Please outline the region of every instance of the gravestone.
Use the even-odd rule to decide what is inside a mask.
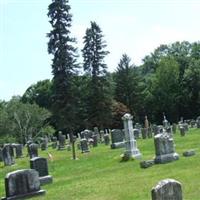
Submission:
[[[2,148],[0,148],[0,162],[4,161],[3,160]]]
[[[199,117],[198,116],[196,120],[197,128],[200,128],[200,116]]]
[[[152,128],[150,126],[148,129],[147,136],[148,134],[148,138],[152,138]]]
[[[195,155],[195,153],[196,155],[195,150],[189,150],[184,152],[183,153],[184,158],[185,157],[189,157]]]
[[[183,200],[182,193],[181,183],[173,179],[166,179],[161,181],[155,186],[157,187],[152,188],[151,194],[152,196],[152,200]]]
[[[177,160],[179,159],[179,155],[175,152],[174,142],[172,137],[170,137],[165,131],[164,133],[154,136],[154,142],[156,155],[155,159],[155,163],[165,163]]]
[[[140,133],[139,129],[133,129],[134,137],[135,139],[139,139],[140,137]]]
[[[40,143],[41,149],[43,151],[47,150],[48,146],[48,141],[47,137],[43,138],[42,137],[41,145]]]
[[[104,131],[102,130],[100,130],[99,133],[101,140],[104,136]],[[102,143],[102,140],[101,141]]]
[[[146,128],[142,128],[142,139],[146,139],[148,135],[148,129]]]
[[[196,124],[195,120],[192,119],[190,123],[191,128],[194,128]]]
[[[31,169],[35,169],[39,174],[39,176],[40,184],[42,185],[50,183],[52,183],[53,179],[52,180],[52,176],[49,175],[48,168],[48,163],[46,158],[37,157],[30,159],[30,167]]]
[[[97,137],[97,142],[101,142],[100,143],[102,142],[103,135],[101,135],[98,129],[98,127],[94,127],[94,135],[98,136]]]
[[[104,141],[105,145],[109,145],[110,143],[110,139],[109,134],[104,134]]]
[[[98,136],[96,135],[92,135],[93,143],[93,147],[97,147],[98,145]]]
[[[30,169],[26,169],[24,170],[18,170],[7,174],[5,178],[5,185],[6,197],[2,198],[2,200],[9,200],[22,199],[34,196],[39,195],[45,194],[45,191],[40,189],[40,183],[38,173],[36,170]]]
[[[184,126],[181,125],[179,128],[180,130],[180,134],[181,136],[185,136],[185,130]]]
[[[2,150],[3,159],[5,167],[6,166],[10,166],[14,164],[15,164],[14,156],[14,152],[13,148],[11,144],[5,144]]]
[[[16,154],[16,158],[20,158],[23,157],[23,145],[21,144],[14,144],[13,146],[15,150]]]
[[[52,137],[52,148],[55,149],[57,148],[57,137]]]
[[[80,140],[80,144],[82,153],[85,153],[90,152],[87,141],[84,137],[83,139]]]
[[[67,135],[63,135],[62,132],[59,132],[58,139],[59,143],[58,146],[58,150],[65,150],[66,136]]]
[[[177,125],[174,123],[172,125],[172,130],[173,134],[176,134]]]
[[[123,134],[122,130],[118,129],[113,129],[111,132],[111,147],[112,149],[121,148],[125,147],[124,136],[124,132]]]
[[[133,125],[132,118],[133,118],[130,114],[126,113],[122,118],[124,127],[125,135],[125,143],[126,151],[125,151],[122,159],[125,160],[133,158],[137,158],[135,159],[141,158],[141,154],[138,148],[137,147],[137,143],[135,139],[134,138],[133,129]]]
[[[38,157],[38,145],[34,143],[33,143],[29,145],[28,146],[28,151],[30,158],[30,159],[36,157]]]
[[[154,160],[149,160],[145,161],[141,161],[140,163],[140,167],[143,168],[148,168],[154,165],[154,163],[155,165]]]

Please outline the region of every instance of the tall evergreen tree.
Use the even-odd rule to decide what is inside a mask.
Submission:
[[[115,90],[115,97],[117,101],[122,103],[126,105],[130,110],[133,115],[137,114],[135,113],[138,106],[139,90],[139,84],[138,86],[139,80],[139,76],[138,76],[136,67],[132,64],[131,65],[131,60],[129,56],[127,54],[123,54],[118,65],[117,70],[115,76],[116,87]]]
[[[88,98],[89,108],[88,112],[89,114],[88,119],[91,123],[91,125],[100,127],[107,126],[110,120],[111,112],[111,102],[109,88],[109,82],[106,75],[107,73],[107,66],[104,61],[105,56],[110,52],[105,50],[106,46],[106,42],[103,40],[103,36],[102,31],[96,22],[91,22],[91,27],[87,29],[84,38],[84,47],[82,50],[84,61],[83,67],[85,72],[92,78],[88,86],[89,93]]]
[[[76,61],[76,49],[73,45],[75,39],[70,36],[70,29],[72,20],[72,16],[70,13],[71,8],[69,4],[68,0],[52,0],[52,2],[48,8],[48,17],[50,18],[50,22],[52,29],[48,35],[49,39],[48,46],[48,52],[53,55],[52,71],[53,77],[53,85],[52,106],[52,110],[54,118],[55,125],[57,129],[68,129],[73,127],[74,115],[74,108],[73,82],[73,78],[77,68]]]

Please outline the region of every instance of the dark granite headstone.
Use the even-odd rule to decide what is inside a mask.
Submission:
[[[28,146],[28,151],[30,158],[30,159],[36,157],[38,157],[38,145],[34,143],[33,143],[29,145]]]
[[[153,188],[151,192],[152,196],[152,200],[183,200],[182,193],[181,183],[175,180],[171,179],[166,179],[161,181],[156,185],[157,186]]]
[[[16,158],[19,158],[23,157],[23,145],[21,144],[15,144],[14,146],[16,154]]]
[[[176,132],[177,126],[174,122],[172,125],[172,130],[174,135]]]
[[[58,150],[65,150],[66,136],[64,135],[61,134],[63,133],[59,133],[58,139],[59,143],[58,146]]]
[[[40,190],[40,183],[38,173],[36,170],[30,169],[26,169],[24,170],[18,170],[7,174],[5,178],[5,183],[6,197],[2,198],[2,200],[8,200],[25,199],[25,198],[43,194],[46,192],[44,190]]]
[[[90,152],[89,149],[88,144],[86,139],[84,138],[85,139],[81,139],[80,142],[81,149],[82,153],[85,153]]]
[[[4,146],[2,150],[3,159],[4,163],[5,166],[9,166],[15,164],[14,157],[14,150],[11,144],[8,144],[4,145]]]
[[[37,157],[30,159],[30,167],[31,169],[35,169],[39,174],[39,176],[40,184],[42,185],[50,183],[52,183],[53,179],[52,180],[52,176],[49,175],[48,170],[48,163],[46,158]]]
[[[111,147],[112,149],[121,148],[125,147],[125,141],[124,143],[125,136],[122,130],[118,129],[115,129],[111,131],[111,143],[112,141]]]
[[[180,128],[180,134],[181,136],[185,136],[185,130],[184,126],[181,125]]]
[[[97,147],[98,145],[98,136],[97,135],[93,135],[92,137],[93,141],[93,147]]]

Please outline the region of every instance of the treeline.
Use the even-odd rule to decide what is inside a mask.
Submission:
[[[48,52],[53,56],[52,63],[52,69],[53,79],[40,81],[32,85],[28,88],[20,99],[22,104],[37,105],[51,113],[45,121],[57,130],[61,130],[67,133],[80,131],[86,128],[92,128],[96,126],[100,128],[122,128],[121,118],[124,113],[129,112],[134,116],[134,121],[144,123],[144,115],[148,116],[149,121],[156,123],[162,123],[164,112],[170,122],[178,122],[182,116],[186,119],[199,117],[200,109],[200,42],[190,43],[186,41],[160,46],[153,52],[145,57],[141,66],[135,66],[129,57],[125,52],[119,60],[115,72],[110,73],[104,59],[109,54],[102,30],[96,22],[91,22],[90,26],[85,32],[83,49],[81,50],[83,59],[83,63],[78,65],[77,58],[77,49],[75,46],[75,38],[72,37],[70,32],[72,17],[70,10],[70,6],[67,0],[55,0],[49,5],[48,14],[52,30],[47,35],[49,39],[48,46]]]

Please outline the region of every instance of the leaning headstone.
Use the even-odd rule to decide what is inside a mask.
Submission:
[[[190,150],[183,152],[183,156],[188,157],[192,156],[196,154],[195,151],[196,150]]]
[[[22,199],[39,195],[45,194],[45,191],[40,189],[40,183],[38,173],[36,170],[30,169],[27,169],[23,170],[18,170],[7,174],[5,178],[5,185],[6,197],[2,198],[2,200],[9,200]]]
[[[36,157],[38,157],[38,145],[34,143],[30,144],[28,147],[28,151],[30,158],[30,159]]]
[[[141,158],[141,154],[138,148],[137,147],[137,143],[135,139],[134,138],[133,129],[133,125],[132,118],[133,118],[130,114],[126,113],[122,118],[124,126],[125,136],[125,144],[126,150],[122,158],[123,160],[127,160],[133,158],[137,158],[135,159]]]
[[[111,132],[111,143],[112,141],[111,147],[112,149],[121,148],[125,147],[124,136],[123,132],[121,131],[123,130],[117,129],[113,129]]]
[[[16,158],[19,158],[23,157],[23,145],[21,144],[15,144],[14,146],[16,154]]]
[[[179,155],[175,152],[174,142],[173,138],[169,136],[165,131],[163,134],[159,134],[154,137],[155,151],[156,152],[155,163],[165,163],[177,160],[179,159]]]
[[[104,134],[104,141],[105,145],[109,145],[110,143],[110,139],[109,134]]]
[[[12,145],[8,144],[4,145],[4,146],[2,150],[3,159],[5,167],[6,166],[10,166],[14,164],[15,164],[14,155],[14,151]]]
[[[30,167],[31,169],[35,169],[39,174],[39,176],[40,184],[42,185],[50,183],[52,183],[53,179],[52,180],[52,176],[49,175],[48,168],[48,163],[46,158],[37,157],[30,159]]]
[[[152,196],[152,200],[183,200],[182,193],[181,183],[173,179],[166,179],[161,181],[155,186],[157,187],[152,188],[151,194]]]
[[[87,141],[84,137],[84,139],[81,139],[80,142],[81,149],[82,153],[85,153],[90,152]]]
[[[59,150],[65,150],[66,136],[61,133],[59,133],[58,140],[59,140],[58,149]]]

